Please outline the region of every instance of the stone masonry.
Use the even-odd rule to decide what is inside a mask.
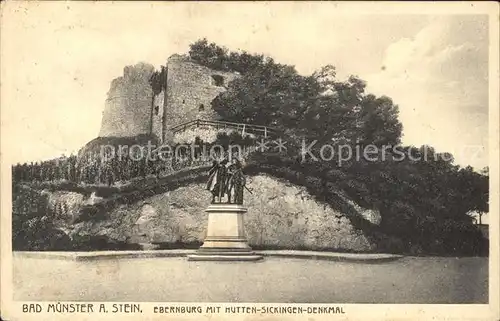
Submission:
[[[212,100],[220,93],[226,90],[227,84],[237,76],[237,74],[212,70],[191,61],[186,56],[174,55],[168,59],[167,72],[166,101],[164,105],[165,115],[163,131],[164,132],[163,139],[169,141],[170,128],[177,125],[196,119],[216,119],[217,117],[211,106]]]
[[[108,93],[99,136],[104,137],[128,137],[143,134],[153,134],[162,142],[168,142],[172,141],[171,127],[193,120],[198,119],[212,120],[218,118],[211,106],[212,100],[220,93],[225,91],[229,82],[239,76],[235,73],[217,71],[195,63],[187,56],[175,54],[169,57],[166,66],[167,73],[166,82],[162,91],[154,96],[149,80],[155,68],[149,64],[141,63],[124,68],[124,75],[113,80]]]
[[[133,66],[129,66],[125,67],[123,76],[117,78],[112,81],[108,92],[99,135],[101,137],[129,137],[150,132],[151,107],[152,91],[148,81],[155,69],[151,64],[140,63]]]

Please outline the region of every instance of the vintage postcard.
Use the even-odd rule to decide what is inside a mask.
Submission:
[[[98,2],[5,1],[1,5],[1,316],[3,320],[493,320],[499,320],[499,6],[493,2]]]

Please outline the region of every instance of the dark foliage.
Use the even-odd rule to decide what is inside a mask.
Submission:
[[[248,174],[266,173],[305,187],[319,201],[326,202],[333,208],[347,215],[355,227],[364,231],[379,246],[378,250],[397,253],[447,255],[488,255],[488,242],[468,216],[468,212],[488,204],[484,196],[488,183],[487,177],[466,169],[462,169],[442,161],[423,161],[419,163],[420,169],[415,168],[411,162],[354,162],[351,166],[338,168],[334,165],[302,162],[295,158],[284,155],[269,155],[256,153],[251,156],[246,170]],[[382,218],[380,226],[373,225],[360,216],[344,199],[343,194],[363,207],[376,209],[380,211]],[[465,185],[457,182],[464,179],[476,185]],[[434,182],[429,177],[440,177]]]
[[[156,95],[166,88],[167,80],[167,70],[166,66],[161,66],[161,67],[160,71],[154,71],[149,80],[152,89],[154,94]]]
[[[48,209],[48,197],[39,191],[23,186],[15,186],[13,193],[12,237],[12,248],[15,250],[22,250],[26,251],[33,250],[39,251],[50,250],[67,250],[72,248],[71,242],[69,238],[63,231],[59,230],[53,225],[50,211]]]

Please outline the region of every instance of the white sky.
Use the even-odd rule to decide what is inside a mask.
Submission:
[[[67,2],[47,3],[33,2],[4,5],[1,34],[2,116],[2,150],[11,162],[45,159],[75,151],[98,135],[107,90],[111,80],[121,75],[124,66],[144,61],[159,67],[171,54],[187,52],[189,44],[202,37],[232,49],[240,49],[271,55],[279,62],[295,65],[300,74],[308,74],[326,64],[336,65],[340,78],[355,74],[368,81],[368,90],[376,94],[386,94],[400,106],[400,118],[404,127],[403,143],[416,145],[429,144],[439,150],[455,153],[457,163],[480,168],[487,165],[488,123],[488,17],[467,15],[405,15],[383,14],[387,10],[375,10],[378,14],[361,14],[355,10],[338,10],[337,4],[305,3],[237,3],[120,3]],[[481,153],[475,157],[462,151],[469,145],[477,146]]]

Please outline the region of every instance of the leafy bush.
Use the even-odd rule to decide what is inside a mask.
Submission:
[[[52,217],[48,205],[48,196],[41,192],[22,186],[14,186],[13,193],[12,233],[12,244],[13,250],[26,251],[63,250],[68,250],[72,248],[71,240],[63,231],[56,229],[52,221]]]

